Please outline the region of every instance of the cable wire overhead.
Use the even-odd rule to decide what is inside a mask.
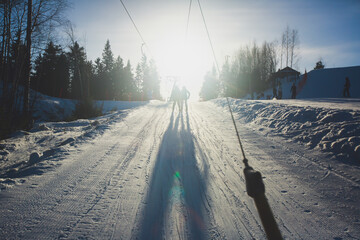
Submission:
[[[140,37],[142,42],[142,46],[145,45],[149,51],[151,56],[152,56],[151,52],[148,45],[147,44],[144,39],[137,26],[134,21],[132,17],[122,0],[120,0],[121,3],[128,16],[133,24],[134,27]],[[143,52],[142,53],[143,55]]]
[[[192,0],[190,0],[189,8],[188,11],[187,22],[185,36],[185,43],[187,40],[189,26],[189,22],[191,10],[192,4]]]
[[[209,41],[212,51],[216,67],[218,71],[220,77],[220,70],[217,59],[215,53],[211,39],[208,29],[207,25],[203,12],[201,5],[200,0],[197,0],[200,10],[205,27]]]

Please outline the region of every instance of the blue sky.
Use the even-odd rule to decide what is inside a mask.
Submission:
[[[202,0],[201,2],[218,61],[221,66],[226,56],[233,56],[236,50],[245,45],[255,41],[259,45],[264,41],[280,40],[281,35],[287,25],[298,30],[300,43],[298,52],[300,57],[297,68],[300,72],[313,69],[316,62],[321,58],[327,67],[338,67],[360,65],[360,0],[326,0],[307,0],[303,1],[287,0]],[[194,77],[184,84],[193,83],[195,92],[200,87],[202,74],[211,68],[214,63],[198,6],[197,1],[193,0],[192,4],[187,41],[185,41],[185,35],[187,15],[190,0],[123,0],[143,36],[148,48],[144,49],[146,53],[154,58],[163,77],[179,74],[181,62],[177,59],[186,58],[192,59],[189,68]],[[141,57],[141,46],[142,42],[122,6],[119,0],[74,0],[72,6],[68,13],[69,19],[74,23],[79,41],[85,46],[90,60],[100,57],[106,41],[109,38],[114,55],[119,55],[126,60],[130,60],[134,67]],[[184,78],[191,78],[187,74]]]

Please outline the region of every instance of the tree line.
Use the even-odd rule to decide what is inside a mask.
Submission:
[[[37,91],[50,96],[64,98],[102,100],[119,100],[128,101],[139,100],[160,99],[160,80],[155,63],[144,55],[141,60],[137,65],[135,75],[129,59],[126,63],[120,56],[114,57],[109,40],[107,40],[102,53],[102,58],[98,57],[94,62],[87,60],[85,49],[76,41],[70,46],[68,51],[64,51],[60,45],[56,45],[52,42],[48,43],[46,49],[36,58],[32,75],[31,88]]]
[[[0,92],[0,137],[16,128],[24,128],[31,122],[29,110],[33,104],[30,100],[29,96],[30,88],[31,59],[31,54],[41,51],[47,39],[55,37],[55,29],[63,24],[65,20],[64,13],[68,6],[67,0],[1,0],[0,3]]]
[[[64,47],[54,43],[61,40],[59,28],[64,26],[71,25],[64,15],[69,6],[68,0],[0,0],[0,7],[0,134],[0,138],[16,129],[28,128],[32,121],[31,116],[31,110],[37,98],[31,89],[35,90],[50,96],[65,98],[70,98],[89,101],[89,99],[100,100],[145,100],[161,98],[160,93],[160,79],[154,61],[149,60],[144,55],[134,71],[129,61],[125,62],[120,56],[115,58],[111,50],[110,41],[106,42],[102,56],[98,58],[93,62],[87,59],[85,50],[75,39],[71,28],[69,36],[71,44],[68,44]]]
[[[298,54],[299,50],[299,42],[298,31],[287,26],[281,37],[281,44],[277,41],[269,42],[265,41],[263,44],[259,45],[255,42],[244,46],[234,53],[233,57],[227,56],[221,70],[220,74],[217,74],[215,67],[205,75],[203,85],[200,92],[200,97],[204,100],[212,99],[220,96],[240,98],[250,95],[252,99],[271,87],[276,84],[272,76],[277,71],[278,67],[282,68],[288,66],[296,69],[296,66],[299,58]]]

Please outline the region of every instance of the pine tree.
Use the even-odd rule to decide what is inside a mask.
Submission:
[[[142,91],[142,84],[143,74],[142,69],[140,63],[138,63],[136,68],[135,77],[135,81],[136,91],[138,95],[139,100],[140,99],[140,95]]]
[[[128,60],[123,72],[124,81],[125,85],[125,93],[126,93],[129,100],[135,100],[137,92],[136,89],[135,83],[134,76],[132,72],[132,68],[129,60]]]
[[[50,96],[59,97],[68,97],[69,77],[69,67],[68,60],[65,54],[59,45],[54,45],[53,42],[49,42],[45,50],[43,55],[39,55],[35,62],[35,71],[31,87],[36,90],[40,91],[42,93]]]
[[[114,57],[111,48],[109,40],[107,40],[102,54],[102,62],[104,67],[104,71],[106,72],[110,72],[113,68],[114,64]]]
[[[315,70],[320,69],[324,69],[325,65],[323,64],[321,60],[320,59],[317,63],[316,61],[316,65],[314,69]]]
[[[119,56],[118,56],[114,64],[113,68],[111,72],[111,79],[112,79],[114,84],[113,91],[113,97],[117,100],[122,100],[124,99],[125,91],[124,73],[124,68],[123,59]]]
[[[113,53],[112,53],[110,44],[109,40],[107,40],[102,54],[102,62],[104,69],[104,75],[103,82],[105,89],[105,99],[109,100],[114,98],[115,91],[114,90],[115,85],[113,76],[112,72],[114,67],[114,62],[115,64]]]
[[[70,74],[71,84],[70,83],[71,89],[71,96],[76,99],[83,99],[87,97],[88,81],[89,79],[86,78],[86,73],[85,75],[86,69],[86,54],[84,48],[79,46],[79,45],[76,41],[73,46],[70,47],[70,51],[68,54]]]
[[[223,93],[224,96],[229,97],[234,97],[235,88],[234,85],[232,77],[231,78],[230,66],[228,58],[226,58],[225,62],[222,67],[220,79],[223,87],[222,88],[224,92]]]
[[[94,69],[94,76],[91,83],[91,90],[90,90],[94,99],[101,100],[105,99],[105,87],[103,79],[104,79],[104,66],[100,58],[98,58],[95,60]]]

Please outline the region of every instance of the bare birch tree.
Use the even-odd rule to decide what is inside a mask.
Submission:
[[[1,0],[0,3],[0,31],[2,35],[0,38],[0,79],[3,89],[0,98],[0,122],[8,121],[11,126],[4,126],[9,129],[15,127],[12,125],[20,125],[24,123],[16,123],[15,119],[20,119],[17,114],[20,114],[21,102],[24,112],[28,112],[29,102],[28,94],[29,90],[29,75],[31,68],[31,62],[29,65],[29,58],[32,59],[31,54],[42,49],[48,40],[53,30],[63,22],[64,18],[63,14],[68,5],[66,0]],[[21,94],[22,90],[18,87],[21,83],[24,87],[25,94]],[[2,131],[0,130],[0,136]]]
[[[297,63],[298,59],[299,39],[299,37],[298,30],[294,29],[292,29],[288,26],[287,26],[282,35],[281,40],[281,69],[283,66],[283,58],[285,58],[286,62],[286,67],[288,66],[292,68]]]

